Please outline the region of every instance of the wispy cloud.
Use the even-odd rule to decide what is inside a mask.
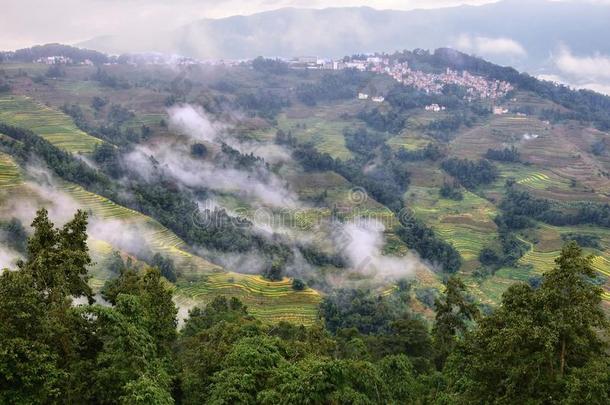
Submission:
[[[413,277],[417,268],[425,266],[415,254],[411,253],[403,257],[383,255],[384,235],[385,227],[379,221],[362,218],[343,224],[335,224],[335,232],[333,240],[336,248],[347,260],[351,271],[380,282],[395,281],[399,279]]]
[[[599,54],[584,56],[577,56],[572,53],[570,49],[566,47],[562,47],[554,60],[556,66],[562,73],[567,74],[579,79],[592,80],[601,79],[610,80],[610,56]]]
[[[467,34],[461,34],[455,42],[455,46],[462,51],[477,54],[483,56],[499,56],[522,57],[526,56],[527,52],[521,44],[512,39],[504,37],[493,38],[481,36],[475,36]]]

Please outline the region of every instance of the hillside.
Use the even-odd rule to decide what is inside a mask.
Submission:
[[[33,207],[46,200],[91,212],[92,249],[98,259],[91,283],[98,291],[112,274],[107,268],[113,249],[141,264],[152,263],[156,252],[175,265],[176,301],[185,309],[221,294],[240,297],[260,319],[314,322],[320,297],[339,287],[365,287],[391,296],[403,280],[413,280],[412,297],[422,315],[430,317],[433,299],[448,274],[459,273],[481,305],[495,306],[508,286],[520,280],[535,285],[568,240],[577,240],[593,258],[596,280],[610,300],[609,164],[608,98],[588,92],[576,92],[446,49],[435,52],[406,52],[388,56],[391,67],[408,62],[410,86],[400,85],[392,76],[370,72],[292,70],[278,62],[259,60],[249,66],[226,67],[198,65],[177,71],[168,66],[112,64],[107,66],[65,65],[57,77],[50,77],[44,65],[33,63],[3,63],[3,79],[12,89],[0,96],[0,123],[6,126],[2,141],[3,220],[12,218],[16,195]],[[452,82],[426,92],[423,78]],[[360,91],[384,96],[383,102],[357,99]],[[138,230],[122,236],[104,231],[109,226]],[[292,278],[311,286],[303,291],[293,289]],[[34,211],[16,215],[27,225]]]

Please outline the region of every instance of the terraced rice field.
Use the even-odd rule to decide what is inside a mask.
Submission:
[[[158,252],[174,260],[183,280],[179,282],[177,302],[190,305],[199,305],[209,302],[217,295],[237,296],[250,307],[250,312],[266,321],[277,321],[284,320],[309,324],[314,322],[320,297],[318,293],[311,289],[301,292],[292,291],[290,279],[279,282],[270,282],[259,276],[225,272],[222,268],[209,262],[202,258],[189,252],[185,243],[175,234],[152,219],[137,212],[116,204],[105,198],[87,191],[76,185],[66,185],[62,188],[85,208],[104,219],[127,221],[132,225],[143,224],[142,238],[153,252]],[[106,278],[111,276],[102,270],[97,270],[91,280],[94,287],[101,287]],[[108,248],[110,245],[104,241],[95,241],[96,245]],[[108,256],[111,251],[105,251]]]
[[[506,115],[496,116],[492,117],[489,126],[492,134],[495,138],[504,142],[527,142],[533,139],[543,138],[550,133],[551,127],[537,118],[508,114]]]
[[[103,286],[106,280],[107,280],[113,276],[105,265],[106,262],[110,257],[112,253],[116,249],[106,242],[96,239],[90,237],[87,242],[94,265],[89,270],[89,284],[94,291],[99,291]]]
[[[541,172],[535,172],[535,173],[517,180],[517,183],[525,186],[530,188],[539,189],[547,189],[552,187],[561,188],[567,188],[568,186],[567,182],[563,182],[557,179],[553,179],[546,174]]]
[[[319,152],[330,154],[332,157],[344,160],[351,159],[353,155],[345,145],[345,140],[343,134],[343,130],[353,124],[348,121],[327,121],[317,117],[299,118],[288,118],[284,113],[278,117],[278,127],[286,132],[290,131],[300,142],[312,142]]]
[[[276,322],[280,320],[306,324],[310,324],[314,322],[317,316],[317,306],[321,298],[316,291],[309,289],[298,292],[294,291],[291,286],[291,280],[287,279],[277,282],[270,282],[259,276],[222,272],[208,275],[205,280],[197,282],[179,282],[177,286],[177,302],[184,304],[191,302],[206,303],[210,301],[216,296],[221,295],[239,297],[249,308],[249,312],[262,320]]]
[[[464,199],[460,201],[441,199],[438,193],[438,188],[432,187],[411,187],[407,193],[407,203],[417,217],[422,219],[432,226],[441,237],[452,244],[460,253],[466,262],[476,262],[480,250],[496,236],[496,226],[493,219],[496,214],[496,209],[491,203],[468,191],[464,191]]]
[[[65,184],[60,189],[68,194],[79,203],[80,203],[85,210],[91,211],[97,216],[99,216],[105,219],[124,219],[141,215],[141,214],[136,211],[130,209],[119,205],[106,198],[88,191],[76,184]]]
[[[501,300],[501,296],[506,290],[508,288],[516,282],[516,280],[495,275],[487,278],[480,284],[466,278],[465,282],[468,287],[470,292],[475,296],[483,303],[491,305],[497,305]]]
[[[592,260],[592,265],[595,270],[607,277],[610,277],[610,261],[607,256],[595,255]]]
[[[493,163],[498,167],[500,174],[498,179],[490,188],[497,191],[503,189],[505,183],[507,179],[512,178],[520,185],[529,189],[534,192],[541,191],[572,192],[571,187],[570,180],[547,170],[542,170],[536,167],[530,166],[526,166],[522,164]]]
[[[561,251],[541,252],[533,250],[523,256],[520,261],[521,264],[532,265],[535,272],[537,273],[541,273],[552,270],[555,265],[555,260],[559,255]],[[598,272],[606,277],[610,277],[610,260],[608,260],[607,256],[593,253],[592,267]]]
[[[0,190],[9,188],[20,185],[22,179],[20,170],[18,166],[9,155],[0,152]]]
[[[91,212],[94,218],[111,221],[120,221],[141,232],[141,238],[154,253],[159,252],[173,259],[180,272],[181,279],[178,290],[178,300],[190,306],[204,304],[219,295],[236,296],[243,300],[250,308],[250,312],[267,321],[287,320],[309,324],[315,322],[320,295],[312,290],[297,292],[291,289],[291,279],[278,282],[269,282],[258,276],[226,272],[220,267],[188,251],[186,244],[175,234],[152,219],[135,211],[119,205],[103,197],[88,191],[77,185],[60,182],[57,188],[71,197],[85,210]],[[110,239],[89,237],[89,244],[93,259],[97,264],[92,267],[90,283],[95,290],[99,290],[107,279],[112,276],[103,266],[113,250],[120,250]],[[15,185],[21,197],[38,199],[34,190],[21,183],[20,169],[7,154],[0,154],[0,190],[11,190]],[[111,240],[114,235],[108,235]]]
[[[417,132],[409,130],[405,130],[400,134],[389,139],[385,142],[392,148],[395,149],[404,148],[408,150],[415,150],[423,148],[429,143],[431,142],[431,139]]]
[[[27,97],[9,95],[0,97],[0,120],[12,125],[19,126],[31,130],[56,146],[70,152],[79,153],[91,153],[94,149],[96,145],[103,142],[99,139],[87,134],[76,127],[70,117],[59,111],[45,106]]]
[[[561,248],[565,242],[562,238],[562,235],[571,233],[598,237],[600,249],[584,248],[585,253],[594,255],[592,263],[595,270],[606,276],[610,276],[610,233],[606,228],[590,226],[572,226],[558,227],[540,223],[537,226],[536,237],[538,241],[533,250],[529,252],[521,259],[524,264],[531,264],[537,272],[543,272],[552,269],[554,265],[554,259],[559,256]]]
[[[140,226],[143,232],[141,237],[154,252],[161,253],[170,257],[180,263],[186,260],[192,261],[196,260],[194,271],[200,272],[213,271],[218,269],[218,267],[202,259],[197,257],[186,251],[186,244],[175,234],[151,218],[144,215],[138,212],[117,204],[111,201],[106,198],[90,192],[77,185],[65,183],[59,188],[73,198],[86,210],[91,212],[97,217],[107,220],[116,220],[125,221],[134,226]],[[136,252],[129,252],[133,254]]]

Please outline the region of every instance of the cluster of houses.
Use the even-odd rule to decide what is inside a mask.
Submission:
[[[411,70],[406,63],[400,63],[393,66],[387,67],[385,72],[399,82],[416,88],[430,94],[441,94],[445,85],[456,85],[464,88],[466,92],[466,100],[471,101],[478,99],[483,99],[494,100],[502,98],[508,94],[513,88],[511,84],[507,82],[496,80],[489,80],[481,76],[473,75],[466,71],[459,72],[449,69],[440,74],[428,73],[420,71]]]
[[[382,73],[383,71],[383,67],[389,65],[389,59],[375,56],[372,56],[361,59],[344,58],[337,60],[320,58],[313,56],[302,56],[287,61],[288,65],[294,69],[327,70],[332,70],[355,69],[361,71],[372,71]]]
[[[73,60],[69,57],[63,56],[51,56],[39,58],[34,61],[36,63],[46,64],[49,65],[60,64],[64,65],[69,64],[74,64]],[[94,64],[90,59],[86,59],[79,64],[86,65],[92,65]]]
[[[489,80],[481,76],[474,75],[466,71],[459,72],[449,69],[439,74],[425,72],[411,69],[407,62],[393,62],[390,58],[383,56],[362,56],[357,58],[346,58],[338,60],[323,59],[315,57],[301,57],[288,61],[289,66],[295,69],[333,70],[354,69],[388,75],[398,82],[411,86],[430,94],[441,94],[445,85],[456,85],[465,89],[466,93],[465,98],[469,101],[484,99],[493,101],[505,97],[513,88],[509,82],[495,80]],[[431,111],[435,111],[435,107],[431,106]]]

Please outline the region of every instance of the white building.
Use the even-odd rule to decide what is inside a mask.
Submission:
[[[424,107],[426,111],[437,112],[443,111],[447,108],[445,106],[441,106],[437,104],[432,104]]]
[[[507,109],[500,107],[495,106],[494,108],[493,106],[493,114],[496,115],[502,115],[508,113],[508,109]]]

